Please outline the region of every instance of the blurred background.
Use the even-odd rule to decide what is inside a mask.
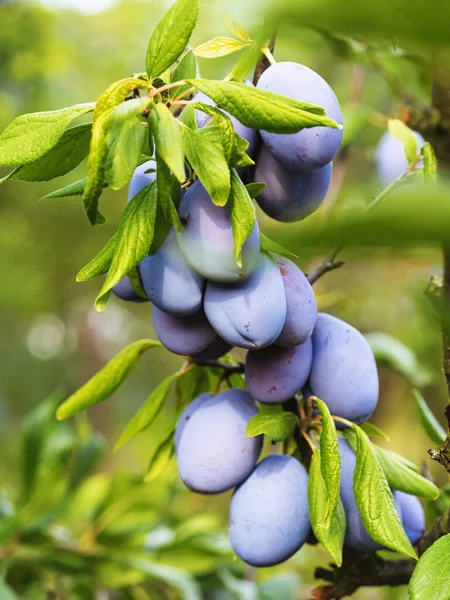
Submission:
[[[51,423],[48,446],[38,452],[58,454],[60,460],[38,472],[47,492],[33,501],[29,519],[39,522],[68,494],[59,485],[65,478],[70,453],[93,438],[101,451],[95,452],[83,482],[73,493],[60,521],[42,539],[43,549],[70,533],[84,542],[87,556],[99,534],[117,553],[133,542],[122,532],[144,539],[155,566],[143,578],[128,570],[121,579],[117,569],[95,571],[95,591],[89,585],[58,582],[49,562],[25,553],[20,567],[7,577],[21,598],[45,598],[189,598],[189,578],[182,585],[176,578],[177,569],[197,578],[204,598],[309,598],[314,585],[314,568],[330,561],[324,550],[308,546],[282,567],[254,572],[237,563],[226,541],[229,495],[203,499],[182,488],[173,463],[149,485],[140,480],[162,431],[173,417],[173,397],[150,430],[116,453],[112,449],[122,429],[155,386],[182,363],[163,349],[147,353],[127,383],[109,400],[70,425]],[[101,211],[109,218],[106,226],[91,228],[78,198],[39,201],[45,194],[85,175],[86,163],[58,182],[31,184],[7,181],[0,188],[0,446],[1,516],[9,515],[8,498],[16,498],[23,483],[24,434],[42,425],[26,415],[56,391],[63,396],[75,390],[130,341],[153,336],[149,306],[124,304],[114,297],[103,314],[96,313],[92,302],[102,282],[76,283],[75,275],[103,246],[115,231],[126,200],[126,192],[104,192]],[[0,2],[0,129],[21,113],[58,108],[96,99],[109,83],[143,69],[145,52],[151,30],[170,2],[151,0],[44,0],[40,2],[10,1]],[[404,97],[429,104],[429,74],[426,57],[417,51],[401,51],[381,42],[369,48],[319,30],[284,25],[279,29],[275,58],[300,62],[316,70],[331,84],[343,106],[346,142],[335,164],[333,188],[317,219],[323,218],[335,203],[357,204],[381,191],[374,172],[374,149],[386,126],[386,118],[401,115]],[[442,272],[440,251],[418,247],[400,251],[385,250],[343,251],[344,267],[325,276],[316,287],[320,308],[344,319],[363,332],[385,332],[412,348],[416,361],[409,378],[419,385],[435,414],[441,416],[447,399],[440,373],[441,340],[438,322],[424,291],[430,276]],[[393,439],[389,446],[420,465],[431,444],[420,425],[408,378],[380,362],[381,398],[372,420]],[[204,1],[193,40],[194,45],[227,32],[221,16],[227,10],[235,20],[251,26],[259,16],[241,1]],[[262,229],[299,255],[299,264],[307,273],[322,257],[303,252],[300,225],[280,225],[260,214]],[[220,78],[231,68],[229,58],[199,62],[202,76]],[[407,598],[406,590],[360,590],[354,598]],[[98,507],[108,496],[114,515],[109,521]],[[108,582],[115,582],[129,595],[107,595]],[[444,470],[426,462],[437,482],[443,483]],[[66,568],[84,571],[87,562]],[[131,514],[135,519],[130,530],[126,526]],[[8,539],[0,524],[0,540]]]

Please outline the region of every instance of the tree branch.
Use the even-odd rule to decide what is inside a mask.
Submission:
[[[253,84],[256,86],[261,76],[264,72],[266,70],[271,66],[271,64],[267,56],[263,52],[259,61],[255,69],[253,79]],[[268,47],[270,54],[273,54],[275,45],[275,34],[270,41]]]

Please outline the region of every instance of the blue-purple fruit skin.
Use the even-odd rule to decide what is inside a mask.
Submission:
[[[151,302],[161,310],[179,316],[191,315],[199,311],[202,305],[202,300],[205,281],[203,277],[191,268],[185,260],[178,245],[175,232],[173,230],[162,246],[153,254],[146,257],[141,263],[139,268],[143,287]]]
[[[221,493],[241,483],[250,475],[254,468],[262,447],[262,436],[250,437],[246,436],[246,428],[251,417],[258,413],[256,403],[245,390],[235,388],[226,391],[201,403],[185,423],[177,444],[177,459],[180,476],[187,487],[193,491],[205,494]]]
[[[211,393],[207,392],[202,394],[189,403],[180,416],[177,423],[174,435],[174,442],[175,450],[177,450],[180,438],[186,424],[190,419],[195,411],[207,400],[213,397]]]
[[[271,454],[262,460],[250,476],[235,492],[231,500],[230,513],[230,538],[232,546],[237,555],[248,564],[258,567],[272,566],[283,562],[299,550],[309,536],[311,530],[308,512],[308,475],[303,466],[294,457],[278,454]]]
[[[377,405],[379,388],[377,368],[373,353],[367,341],[361,333],[352,326],[337,318],[324,313],[319,313],[312,337],[313,347],[313,361],[309,385],[313,394],[325,402],[331,413],[357,423],[362,423],[368,419]]]
[[[353,490],[353,479],[356,462],[356,456],[349,444],[344,438],[339,437],[339,445],[341,460],[341,480],[340,495],[344,507],[346,518],[346,524],[345,545],[356,550],[365,551],[377,551],[384,547],[373,540],[367,532],[364,525],[358,510]],[[402,509],[398,494],[400,492],[392,491],[398,516],[402,521]]]
[[[400,491],[396,492],[396,494],[401,508],[402,522],[405,532],[411,543],[414,544],[421,538],[425,530],[426,524],[424,511],[421,503],[417,497]]]
[[[301,270],[291,260],[277,255],[275,258],[280,270],[285,290],[287,310],[285,323],[280,336],[276,339],[276,344],[282,346],[296,346],[303,343],[311,337],[317,318],[317,304],[313,290],[308,280]]]
[[[182,233],[176,237],[184,257],[191,267],[206,278],[216,281],[227,282],[236,282],[248,277],[255,269],[258,261],[260,248],[259,230],[257,224],[242,249],[242,267],[237,266],[234,253],[234,241],[230,217],[230,210],[228,205],[221,207],[214,205],[202,184],[197,180],[184,196],[180,204],[179,213],[183,229]]]
[[[227,353],[232,349],[232,345],[223,340],[218,334],[214,339],[211,344],[202,351],[192,356],[196,361],[200,363],[217,359],[221,357]]]
[[[159,340],[165,348],[174,353],[185,356],[198,354],[210,345],[216,336],[216,332],[212,328],[205,316],[203,310],[199,310],[196,314],[182,317],[173,315],[162,311],[155,306],[152,307],[152,320],[155,331]]]
[[[137,294],[127,276],[124,276],[117,285],[113,287],[112,291],[114,295],[121,299],[125,301],[140,302],[145,302],[146,300]]]
[[[235,133],[236,133],[246,140],[249,144],[248,148],[246,152],[252,158],[254,158],[258,149],[260,136],[258,131],[245,126],[233,116],[226,111],[222,111],[230,118],[234,128]],[[199,109],[196,109],[196,117],[199,128],[202,128],[210,121],[211,117]],[[216,103],[202,92],[200,92],[194,97],[193,101],[200,102],[215,107]],[[246,84],[253,87],[253,85],[250,81],[246,80]]]
[[[254,181],[266,183],[266,187],[257,198],[257,203],[266,214],[277,221],[286,222],[294,222],[302,220],[317,210],[326,196],[330,185],[332,173],[332,162],[311,172],[298,171],[294,172],[287,170],[272,154],[268,148],[263,145],[256,162]]]
[[[376,150],[376,169],[378,178],[381,184],[385,186],[391,183],[407,170],[408,164],[405,152],[402,143],[387,130],[379,141]],[[425,142],[424,138],[418,132],[413,131],[417,144],[417,155]]]
[[[250,351],[247,355],[245,366],[245,375],[247,388],[251,396],[259,402],[266,404],[279,404],[285,402],[294,396],[305,385],[310,373],[312,362],[312,344],[310,338],[303,344],[288,348],[272,345],[262,350]]]
[[[226,341],[234,346],[251,349],[263,348],[273,343],[280,336],[286,317],[286,300],[282,278],[278,266],[264,255],[260,255],[258,267],[248,279],[235,284],[226,284],[208,281],[206,286],[204,298],[204,310],[209,321],[216,332]]]
[[[147,185],[156,179],[156,162],[152,160],[149,160],[136,168],[132,177],[129,184],[128,191],[128,199],[129,201],[140,191]],[[155,171],[148,173],[144,172],[150,169],[154,169]]]
[[[305,129],[293,134],[277,134],[261,131],[262,140],[278,161],[291,171],[302,171],[309,173],[324,166],[332,161],[339,149],[342,140],[343,130],[319,126]],[[342,124],[342,116],[339,103],[333,91],[326,81],[315,72],[306,66],[291,62],[281,62],[269,67],[262,75],[257,85],[258,89],[265,90],[297,100],[310,103],[324,108],[328,117],[334,119],[338,124]]]

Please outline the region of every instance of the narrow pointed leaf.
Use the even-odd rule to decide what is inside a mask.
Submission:
[[[296,254],[274,241],[269,238],[264,234],[260,231],[260,242],[261,252],[278,254],[285,257],[289,257],[298,258]]]
[[[156,146],[156,151],[169,168],[174,174],[180,183],[184,182],[186,178],[184,163],[184,140],[179,121],[173,115],[167,107],[160,103],[155,106],[150,115],[150,122],[152,132]]]
[[[82,196],[84,192],[88,178],[85,177],[60,189],[54,191],[42,197],[41,200],[45,200],[49,199],[70,197],[75,196]],[[107,183],[103,183],[103,187],[107,187]]]
[[[146,69],[149,79],[152,80],[160,75],[170,67],[183,52],[188,43],[197,21],[199,9],[199,4],[198,0],[177,0],[161,19],[155,28],[150,39],[147,50],[146,63]]]
[[[409,166],[415,161],[417,154],[417,141],[411,129],[401,121],[396,119],[390,119],[388,122],[388,128],[390,132],[395,138],[399,140],[403,147],[407,160]]]
[[[242,265],[242,258],[241,254],[243,246],[253,232],[256,222],[256,212],[247,190],[235,169],[231,169],[231,189],[229,201],[231,223],[233,232],[234,244],[234,250],[236,262],[240,268]]]
[[[32,162],[42,157],[55,146],[62,136],[66,128],[73,120],[93,110],[95,105],[91,103],[87,103],[53,111],[27,114],[17,118],[0,134],[0,166],[18,167]]]
[[[203,58],[216,58],[229,55],[245,48],[249,45],[249,42],[245,42],[227,37],[217,37],[196,47],[194,50],[195,56]]]
[[[298,422],[296,416],[288,412],[275,412],[277,413],[264,414],[258,413],[251,418],[247,426],[246,435],[252,437],[263,434],[273,441],[280,442],[284,441],[291,436]]]
[[[330,524],[339,501],[340,493],[341,461],[336,428],[327,406],[324,402],[317,398],[314,398],[322,418],[322,430],[320,438],[320,445],[321,465],[322,475],[327,489],[328,499],[324,525],[327,528]]]
[[[266,184],[262,182],[251,182],[253,183],[246,184],[246,187],[248,192],[251,199],[254,199],[258,197],[264,190],[266,186]]]
[[[171,82],[175,82],[188,79],[195,78],[197,74],[197,62],[194,54],[192,50],[189,50],[182,58],[175,69],[171,78]],[[192,87],[189,83],[172,88],[170,91],[170,97],[174,98],[185,92]]]
[[[85,384],[65,401],[57,410],[57,416],[58,420],[64,420],[108,398],[123,382],[129,375],[135,367],[141,355],[151,348],[157,347],[161,347],[160,342],[153,340],[141,340],[131,344],[120,352],[102,369]]]
[[[110,266],[115,254],[118,241],[118,236],[116,233],[98,254],[84,267],[78,272],[76,279],[79,282],[84,282],[108,272]]]
[[[173,176],[166,164],[161,160],[158,153],[156,157],[157,167],[157,189],[158,199],[167,222],[173,224],[177,233],[182,233],[182,227],[178,212],[178,208],[181,196],[181,190],[178,182]]]
[[[174,433],[176,424],[175,420],[165,434],[162,440],[151,457],[144,479],[146,482],[151,481],[163,473],[164,469],[166,468],[174,454]]]
[[[436,181],[437,176],[437,172],[438,166],[436,156],[434,152],[433,148],[429,142],[426,142],[421,149],[421,152],[423,159],[424,166],[423,167],[425,181],[428,183],[432,183]]]
[[[421,557],[417,564],[409,583],[408,591],[410,600],[448,600],[450,587],[450,534],[447,534],[436,541]]]
[[[439,445],[444,443],[446,437],[446,433],[445,431],[431,411],[422,395],[418,390],[414,390],[413,393],[418,408],[421,421],[424,429],[432,441]]]

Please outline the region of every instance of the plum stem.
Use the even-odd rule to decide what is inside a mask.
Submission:
[[[273,55],[271,51],[269,46],[266,46],[262,48],[262,52],[269,62],[271,66],[272,65],[276,64],[276,60]]]

